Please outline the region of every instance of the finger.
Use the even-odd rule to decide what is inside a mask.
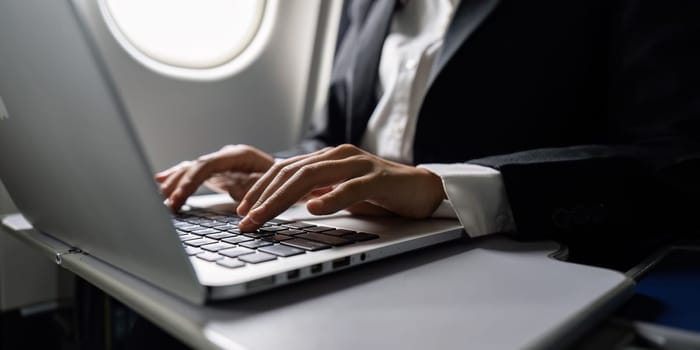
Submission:
[[[274,194],[275,194],[284,183],[301,169],[315,163],[331,160],[345,159],[354,163],[355,170],[359,173],[364,173],[372,168],[372,164],[370,157],[366,156],[363,151],[352,145],[342,145],[331,149],[327,149],[295,162],[284,167],[274,179],[269,183],[250,210],[253,210],[266,201]]]
[[[188,169],[186,167],[182,167],[170,175],[170,177],[162,183],[161,182],[160,188],[161,194],[166,198],[170,197],[170,196],[175,189],[181,178],[185,173]]]
[[[157,173],[154,176],[155,180],[159,183],[161,183],[166,180],[173,174],[180,170],[184,167],[190,162],[187,161],[183,161],[167,169]]]
[[[214,174],[203,183],[208,188],[216,192],[223,193],[228,193],[230,189],[238,185],[243,182],[245,178],[249,177],[249,174],[241,172],[225,172]]]
[[[248,171],[265,170],[274,162],[270,156],[256,149],[249,146],[239,145],[234,146],[226,146],[219,151],[202,156],[188,168],[169,197],[169,205],[172,210],[177,211],[185,203],[186,199],[194,193],[202,183],[214,174],[229,170]]]
[[[253,173],[248,176],[244,179],[242,179],[233,186],[229,187],[228,190],[229,195],[236,201],[240,201],[245,195],[249,189],[262,175],[261,173]]]
[[[272,167],[258,183],[250,190],[241,203],[238,214],[244,216],[259,206],[275,193],[285,183],[301,169],[306,166],[323,161],[340,159],[356,155],[363,152],[354,146],[348,145],[343,145],[333,148],[327,148],[310,154],[297,157],[279,163]]]
[[[154,175],[155,180],[160,183],[167,179],[169,176],[179,169],[179,166],[174,166],[159,172]]]
[[[312,190],[312,191],[300,199],[299,202],[306,202],[311,199],[316,198],[320,196],[333,190],[333,186],[323,187],[325,188],[316,189]]]
[[[303,167],[264,202],[249,212],[247,216],[239,223],[239,228],[243,231],[251,231],[256,229],[262,224],[272,219],[281,213],[307,194],[315,189],[326,187],[330,186],[354,177],[361,176],[366,170],[355,161],[351,159],[325,161]]]
[[[243,216],[247,215],[252,208],[252,204],[256,203],[259,198],[268,186],[284,168],[304,159],[329,151],[327,148],[319,151],[308,154],[293,157],[279,162],[275,164],[249,189],[237,208],[238,215]]]
[[[171,168],[155,174],[154,177],[155,181],[159,183],[161,183],[169,177],[175,170]]]
[[[318,198],[310,200],[307,204],[307,208],[310,213],[317,215],[324,215],[331,214],[344,209],[351,207],[369,199],[371,194],[375,191],[376,183],[368,176],[364,176],[355,178],[336,186],[334,190]],[[357,209],[363,209],[360,205]]]
[[[188,168],[180,178],[175,188],[169,197],[169,206],[173,211],[177,211],[184,204],[188,197],[192,195],[206,179],[210,177],[214,172],[216,160],[210,161],[198,161]]]
[[[215,192],[220,193],[228,193],[229,189],[235,185],[231,179],[226,176],[219,174],[215,174],[203,183],[207,188]]]

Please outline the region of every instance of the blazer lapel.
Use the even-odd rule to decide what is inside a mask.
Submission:
[[[375,90],[378,76],[378,67],[384,40],[388,32],[392,15],[395,7],[395,0],[378,0],[370,3],[364,2],[356,2],[352,8],[353,14],[356,18],[364,18],[364,22],[361,27],[357,28],[357,45],[353,56],[348,78],[349,87],[346,92],[349,93],[346,113],[348,125],[345,131],[350,134],[345,137],[352,142],[358,143],[366,127],[368,121],[376,104]]]
[[[446,33],[442,49],[433,67],[430,81],[428,86],[432,85],[436,77],[453,56],[463,43],[493,10],[501,0],[462,0],[459,5],[455,13],[452,21]]]

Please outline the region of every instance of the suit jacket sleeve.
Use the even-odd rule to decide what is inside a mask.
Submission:
[[[695,1],[663,2],[624,1],[619,8],[618,26],[611,38],[607,125],[601,125],[613,143],[530,150],[509,154],[484,157],[470,162],[495,168],[501,172],[519,234],[525,237],[552,237],[565,240],[603,242],[617,236],[633,239],[641,235],[687,229],[700,212],[697,205],[700,185],[700,59],[700,5]]]

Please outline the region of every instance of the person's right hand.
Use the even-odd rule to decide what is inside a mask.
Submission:
[[[228,145],[217,151],[200,157],[196,160],[182,162],[155,175],[155,179],[160,185],[161,192],[167,199],[167,204],[173,212],[177,212],[185,202],[199,187],[203,183],[208,180],[208,185],[216,190],[229,192],[234,198],[243,196],[259,177],[273,165],[274,159],[269,155],[251,146],[243,145]]]

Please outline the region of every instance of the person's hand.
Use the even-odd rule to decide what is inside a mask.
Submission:
[[[227,171],[214,174],[203,183],[206,187],[216,192],[223,193],[228,193],[235,201],[240,201],[250,188],[263,174],[262,172],[255,172],[251,173],[236,171]]]
[[[200,157],[196,160],[182,162],[155,175],[155,179],[160,185],[161,192],[167,199],[168,206],[175,212],[185,203],[186,199],[196,191],[200,185],[206,181],[208,186],[220,192],[229,192],[234,199],[240,199],[261,176],[266,171],[273,165],[274,159],[269,155],[253,147],[245,145],[227,145],[218,151]]]
[[[311,194],[318,195],[307,202],[307,207],[310,212],[317,215],[329,214],[345,209],[355,213],[391,213],[410,218],[428,218],[446,196],[440,178],[428,170],[405,165],[385,160],[351,145],[342,145],[305,155],[294,157],[274,164],[249,190],[237,208],[238,214],[245,217],[238,225],[243,232],[254,230],[275,217],[299,200]]]

